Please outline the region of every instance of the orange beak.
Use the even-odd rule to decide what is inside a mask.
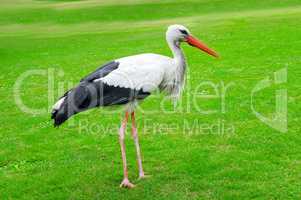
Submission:
[[[194,37],[190,35],[186,37],[186,41],[188,44],[197,48],[217,58],[219,57],[219,56],[216,52],[208,47],[203,43],[196,38],[194,38]]]

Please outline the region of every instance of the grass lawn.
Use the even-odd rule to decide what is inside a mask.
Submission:
[[[182,199],[301,199],[301,137],[300,133],[301,105],[301,79],[301,0],[181,0],[175,1],[127,0],[123,1],[89,0],[83,1],[35,0],[1,0],[0,13],[0,112],[0,199]],[[176,107],[162,95],[154,95],[142,103],[137,114],[139,133],[145,171],[151,178],[139,181],[133,141],[128,131],[126,142],[130,178],[137,187],[131,190],[118,188],[122,178],[122,165],[117,130],[122,116],[120,108],[110,109],[96,109],[77,115],[58,129],[54,128],[50,119],[50,109],[55,100],[83,77],[105,62],[124,56],[147,52],[172,55],[165,41],[165,31],[167,26],[174,23],[186,25],[196,36],[220,53],[221,59],[217,60],[183,44],[189,66],[186,89]],[[275,93],[279,88],[287,91],[287,131],[279,131],[262,122],[252,111],[251,104],[265,117],[273,117],[275,110]],[[259,82],[267,77],[274,81],[274,71],[287,70],[287,82],[280,85],[273,85],[258,92],[251,103],[252,91]],[[38,109],[36,113],[24,112],[16,102],[17,93],[27,107]],[[30,71],[37,74],[26,77],[16,92],[16,82]],[[203,96],[215,94],[214,85],[219,95],[211,98]],[[226,88],[225,98],[220,97]]]

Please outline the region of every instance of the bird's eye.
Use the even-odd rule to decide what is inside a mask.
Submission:
[[[183,34],[186,35],[188,35],[188,32],[185,30],[180,29],[179,31]]]

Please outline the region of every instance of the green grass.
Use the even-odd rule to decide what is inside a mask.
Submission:
[[[261,0],[245,1],[241,0],[161,1],[142,1],[128,0],[119,5],[117,1],[57,1],[3,0],[0,10],[0,111],[0,199],[285,199],[301,199],[301,187],[300,87],[301,63],[301,2],[296,0]],[[48,102],[48,84],[45,76],[31,76],[23,82],[20,93],[23,101],[27,106],[45,109],[41,114],[24,113],[15,103],[13,88],[18,77],[29,70],[47,70],[54,75],[54,92],[55,100],[64,92],[58,89],[63,81],[64,91],[74,85],[84,76],[105,62],[119,57],[146,52],[150,52],[171,55],[164,38],[166,27],[173,23],[185,24],[197,36],[219,52],[223,58],[216,60],[186,45],[183,46],[189,65],[187,87],[175,111],[171,102],[164,100],[164,109],[171,112],[161,112],[160,105],[164,97],[157,95],[146,100],[137,114],[145,171],[153,177],[138,182],[134,146],[129,134],[126,139],[130,178],[137,186],[133,191],[118,188],[122,178],[122,166],[117,131],[121,117],[119,109],[96,109],[76,116],[58,129],[53,128],[49,112],[52,102]],[[274,72],[287,66],[287,83],[280,87],[288,90],[288,130],[285,134],[275,130],[263,123],[252,113],[250,105],[251,91],[258,82],[268,76],[272,78]],[[233,83],[226,94],[226,111],[221,112],[221,99],[204,99],[192,95],[202,81],[209,81],[218,85]],[[274,112],[276,86],[264,90],[255,97],[256,109],[267,116]],[[194,104],[194,100],[203,110],[217,110],[210,114],[200,113]],[[217,127],[221,124],[225,126],[223,134],[216,134]],[[197,91],[212,93],[212,87],[203,87]],[[207,125],[215,127],[213,132],[206,130]]]

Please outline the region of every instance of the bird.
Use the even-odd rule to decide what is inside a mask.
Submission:
[[[54,126],[58,127],[73,115],[93,108],[120,105],[124,106],[124,114],[119,131],[119,139],[123,168],[123,179],[119,187],[132,188],[136,186],[129,180],[125,148],[125,132],[127,123],[131,117],[132,126],[131,130],[136,150],[137,160],[139,172],[139,180],[147,177],[143,169],[137,128],[135,118],[135,110],[140,102],[156,91],[163,92],[174,99],[179,99],[184,86],[187,66],[186,60],[181,45],[184,42],[205,52],[217,58],[219,57],[218,53],[193,36],[185,26],[177,24],[168,26],[165,37],[168,45],[172,53],[172,57],[151,53],[146,53],[123,57],[109,62],[103,65],[88,75],[81,79],[79,83],[73,88],[67,91],[54,105],[51,113],[51,117],[54,121]]]

